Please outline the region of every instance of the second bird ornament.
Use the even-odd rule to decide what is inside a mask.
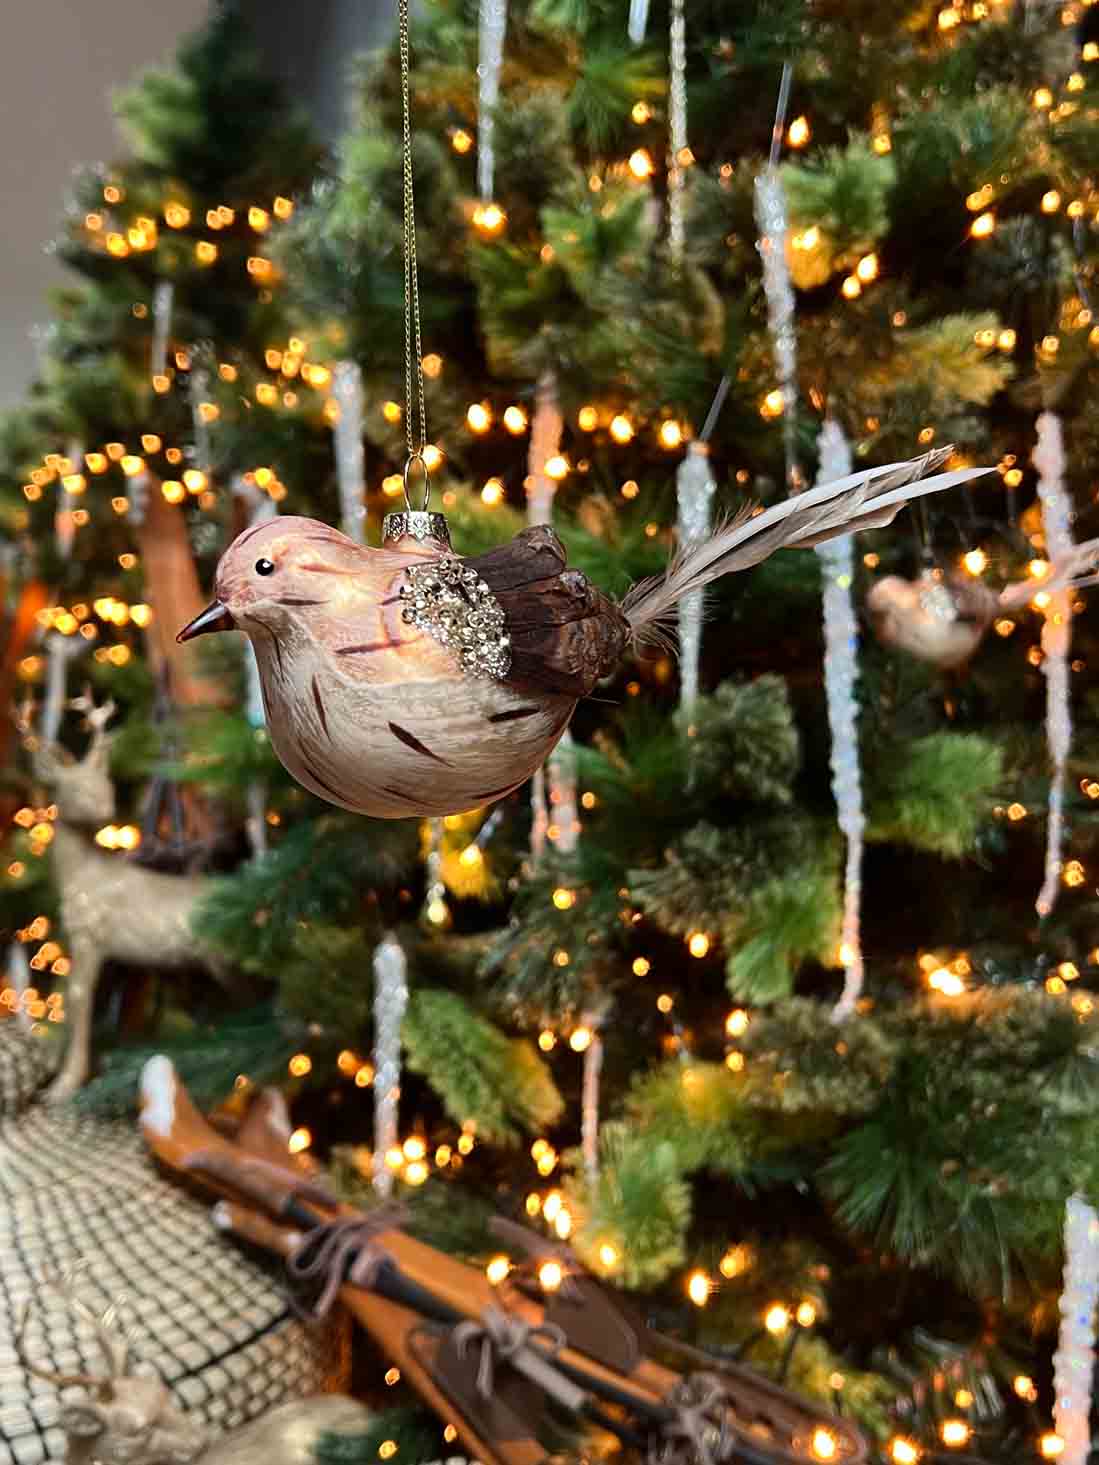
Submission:
[[[453,554],[444,516],[422,510],[387,516],[381,548],[364,547],[319,521],[286,515],[243,532],[217,566],[214,602],[178,634],[181,642],[204,633],[240,629],[256,651],[271,742],[284,767],[308,790],[336,806],[378,818],[441,816],[489,804],[515,790],[540,766],[565,731],[576,707],[631,649],[670,635],[679,599],[727,574],[754,566],[781,547],[807,548],[834,536],[889,523],[906,500],[960,483],[985,470],[940,471],[949,448],[914,460],[860,472],[785,500],[762,512],[745,511],[672,559],[664,575],[637,585],[617,603],[568,566],[562,543],[548,526],[528,527],[507,543],[472,559]]]

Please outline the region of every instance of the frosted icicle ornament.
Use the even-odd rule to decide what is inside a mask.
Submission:
[[[765,167],[755,180],[755,215],[759,236],[757,248],[761,258],[768,321],[782,401],[784,446],[788,489],[792,492],[799,490],[802,482],[795,452],[795,412],[797,392],[796,303],[786,256],[788,225],[785,194],[777,166]]]
[[[630,0],[627,26],[629,39],[633,45],[639,46],[644,42],[648,23],[649,0]]]
[[[545,768],[537,770],[532,779],[532,812],[531,851],[535,861],[543,851],[546,839],[553,835],[556,848],[564,854],[575,850],[579,832],[579,823],[572,739],[566,730],[548,759]],[[528,455],[528,525],[551,524],[557,483],[546,471],[546,464],[559,453],[563,428],[563,419],[558,400],[556,382],[551,373],[546,373],[538,382]]]
[[[686,165],[688,158],[686,70],[686,37],[684,0],[671,0],[669,48],[669,137],[668,178],[669,250],[673,265],[681,265],[685,246]]]
[[[832,785],[839,825],[846,841],[846,856],[840,954],[845,971],[844,989],[831,1017],[840,1022],[854,1011],[863,986],[863,963],[860,932],[861,875],[865,821],[863,807],[857,721],[858,625],[852,590],[854,567],[854,536],[843,536],[830,540],[815,549],[821,564],[825,652],[824,675],[831,743]],[[847,441],[838,423],[828,418],[822,427],[818,481],[826,482],[851,472],[851,457]]]
[[[477,172],[477,184],[481,200],[490,201],[493,196],[495,163],[493,111],[497,104],[507,22],[507,0],[480,0],[479,11]]]
[[[167,364],[167,353],[171,330],[174,299],[174,285],[172,281],[164,280],[158,282],[154,290],[153,303],[153,335],[150,358],[151,374],[154,378],[165,375]]]
[[[1099,1215],[1079,1194],[1067,1200],[1064,1231],[1065,1258],[1062,1294],[1060,1300],[1061,1321],[1058,1348],[1054,1356],[1054,1418],[1056,1430],[1065,1445],[1059,1457],[1061,1465],[1087,1465],[1091,1442],[1090,1420],[1095,1359],[1095,1315],[1099,1292]]]
[[[387,1154],[397,1146],[401,1066],[401,1030],[409,996],[406,978],[407,962],[403,949],[392,933],[387,933],[375,949],[373,962],[374,982],[374,1069],[374,1132],[373,1187],[383,1197],[390,1196],[393,1186],[393,1173],[387,1163]]]
[[[676,480],[678,542],[685,549],[701,544],[710,537],[712,504],[716,488],[709,461],[709,448],[704,442],[692,441],[678,469]],[[689,714],[697,699],[699,688],[699,667],[703,613],[703,591],[691,591],[681,599],[678,609],[680,684],[680,707]]]
[[[1060,886],[1064,833],[1064,787],[1067,762],[1072,740],[1069,676],[1069,654],[1071,639],[1072,594],[1068,589],[1052,591],[1044,608],[1045,620],[1042,631],[1043,669],[1047,684],[1046,730],[1051,764],[1044,878],[1036,903],[1037,913],[1044,918],[1052,911]],[[1064,485],[1065,457],[1061,420],[1054,412],[1043,412],[1036,422],[1037,442],[1032,457],[1039,474],[1038,489],[1047,553],[1052,562],[1070,556],[1073,549],[1070,501]]]
[[[333,368],[332,391],[339,410],[333,429],[342,531],[357,544],[364,543],[365,506],[364,501],[363,397],[362,373],[358,363],[352,360],[340,360]]]

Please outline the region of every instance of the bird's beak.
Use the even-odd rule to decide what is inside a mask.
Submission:
[[[183,643],[199,635],[235,629],[235,623],[229,610],[219,601],[215,600],[177,634],[177,643]]]

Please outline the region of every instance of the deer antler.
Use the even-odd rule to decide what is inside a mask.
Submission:
[[[95,703],[91,686],[86,684],[83,692],[80,696],[70,699],[67,704],[70,709],[83,712],[85,724],[93,733],[93,738],[101,737],[108,723],[118,707],[112,697],[99,706]]]
[[[79,1386],[95,1390],[101,1400],[108,1401],[113,1395],[113,1372],[105,1376],[96,1376],[88,1374],[62,1374],[36,1364],[27,1357],[24,1338],[32,1303],[28,1301],[24,1307],[14,1335],[14,1347],[20,1363],[27,1372],[60,1388]]]
[[[36,703],[32,692],[28,690],[20,704],[13,703],[10,708],[13,724],[22,739],[34,737],[34,716],[36,709]]]

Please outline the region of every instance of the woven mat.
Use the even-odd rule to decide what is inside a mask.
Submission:
[[[215,1434],[234,1428],[285,1400],[331,1390],[343,1385],[344,1352],[332,1328],[310,1328],[290,1312],[280,1279],[212,1229],[206,1206],[156,1174],[133,1127],[94,1119],[65,1109],[25,1103],[48,1071],[38,1043],[0,1024],[0,1465],[33,1465],[64,1453],[64,1439],[57,1425],[61,1395],[53,1385],[28,1375],[16,1359],[13,1334],[27,1300],[34,1300],[25,1335],[27,1354],[35,1363],[54,1370],[101,1372],[104,1366],[92,1326],[36,1283],[40,1277],[78,1268],[78,1291],[99,1313],[115,1301],[133,1342],[133,1356],[154,1366],[182,1405],[197,1412]]]

